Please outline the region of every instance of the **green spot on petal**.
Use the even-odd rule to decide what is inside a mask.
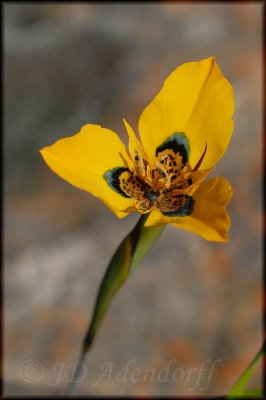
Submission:
[[[126,171],[129,171],[129,169],[125,167],[116,167],[105,172],[103,176],[110,188],[119,194],[126,198],[131,198],[121,189],[120,184],[119,177],[121,174],[122,173]]]
[[[190,215],[193,211],[194,205],[194,200],[191,196],[187,195],[183,195],[186,197],[186,203],[182,206],[173,211],[165,212],[161,211],[163,215],[171,217],[178,216],[182,217]],[[183,196],[182,194],[181,196]]]
[[[175,132],[175,133],[168,137],[156,150],[156,156],[161,152],[165,150],[174,150],[172,151],[176,154],[180,154],[182,158],[182,165],[186,165],[187,162],[189,157],[190,149],[188,138],[184,132]]]

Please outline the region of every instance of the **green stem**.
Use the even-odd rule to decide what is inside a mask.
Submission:
[[[135,269],[148,251],[149,251],[160,236],[166,226],[150,227],[144,227],[144,226],[149,214],[141,215],[141,217],[134,228],[125,238],[121,243],[111,259],[100,286],[97,296],[91,321],[87,333],[83,342],[81,353],[82,360],[84,360],[85,356],[92,345],[96,336],[96,334],[106,312],[112,300],[119,289],[127,279],[131,271]],[[79,371],[76,370],[74,378],[70,384],[68,393],[72,395],[76,393],[77,386],[74,382],[79,380]]]

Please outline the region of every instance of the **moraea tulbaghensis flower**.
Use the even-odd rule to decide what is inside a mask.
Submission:
[[[51,169],[61,177],[80,189],[86,190],[102,200],[118,217],[122,218],[134,211],[144,214],[150,213],[144,226],[153,226],[169,223],[202,236],[207,240],[227,242],[230,220],[225,208],[232,195],[232,188],[225,178],[219,177],[204,181],[226,150],[233,131],[232,115],[234,106],[232,85],[223,77],[214,57],[202,61],[186,63],[177,68],[166,80],[161,90],[140,116],[139,125],[139,140],[128,123],[124,120],[129,139],[129,153],[115,132],[97,125],[88,124],[82,127],[81,131],[73,136],[59,140],[54,144],[41,150],[42,156]]]

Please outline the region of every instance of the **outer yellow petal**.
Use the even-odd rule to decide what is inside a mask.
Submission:
[[[216,177],[206,182],[201,183],[193,195],[194,203],[194,210],[190,216],[182,217],[166,217],[157,211],[153,211],[146,222],[146,226],[150,226],[171,223],[178,228],[184,229],[199,235],[210,241],[224,242],[228,242],[228,231],[230,227],[230,219],[226,210],[226,206],[230,200],[233,192],[231,186],[225,178],[221,177]]]
[[[211,167],[223,156],[228,145],[233,129],[233,122],[231,118],[234,106],[232,86],[223,76],[214,58],[214,56],[198,62],[189,62],[178,67],[166,80],[161,90],[151,103],[144,110],[139,121],[139,131],[142,143],[147,152],[154,156],[155,150],[164,140],[176,132],[184,132],[187,136],[190,146],[190,154],[189,161],[192,168],[196,165],[204,149],[207,141],[208,148],[201,166],[202,170]]]
[[[121,218],[127,215],[134,202],[130,199],[123,197],[110,188],[104,179],[103,174],[108,170],[117,167],[131,166],[131,161],[122,142],[114,132],[97,125],[87,124],[81,128],[80,132],[70,137],[64,138],[40,150],[41,154],[45,161],[52,170],[62,178],[77,187],[91,193],[102,200],[117,216]]]

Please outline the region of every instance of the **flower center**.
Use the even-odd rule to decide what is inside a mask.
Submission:
[[[127,167],[116,168],[105,173],[104,177],[110,187],[122,196],[136,200],[135,207],[138,212],[143,213],[150,212],[153,208],[158,210],[167,216],[183,216],[191,214],[193,210],[194,201],[192,197],[184,193],[184,189],[192,184],[191,179],[184,178],[184,171],[188,161],[189,146],[185,134],[181,133],[176,133],[171,136],[160,146],[156,150],[156,156],[154,162],[149,162],[135,149],[134,168],[132,171]]]
[[[159,152],[153,165],[151,165],[135,150],[135,170],[128,182],[131,182],[131,185],[122,188],[128,196],[137,200],[136,207],[139,212],[145,213],[151,211],[154,207],[165,214],[175,212],[178,208],[180,213],[182,207],[186,205],[188,196],[182,194],[181,190],[187,187],[191,184],[191,181],[183,178],[182,171],[186,165],[183,165],[183,160],[179,153],[176,155],[172,149],[166,149]],[[139,186],[137,186],[140,191],[135,191],[136,185],[134,185],[134,177],[139,182]]]

